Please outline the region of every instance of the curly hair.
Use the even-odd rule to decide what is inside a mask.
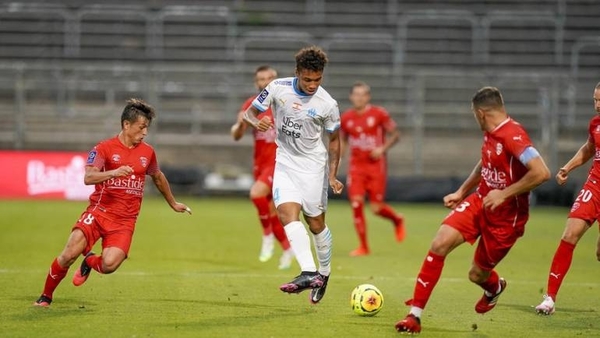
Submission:
[[[156,115],[154,108],[150,105],[141,99],[135,98],[131,98],[126,101],[126,105],[123,110],[121,117],[121,126],[123,126],[125,121],[132,123],[136,122],[140,115],[141,116],[145,117],[148,121],[150,123]]]
[[[295,55],[296,65],[296,70],[299,71],[303,69],[313,71],[322,72],[324,68],[328,61],[328,58],[325,52],[320,48],[316,46],[312,46],[303,48]]]
[[[504,106],[504,102],[501,94],[499,89],[495,87],[484,87],[478,90],[472,99],[472,103],[474,107],[483,108],[500,108]]]

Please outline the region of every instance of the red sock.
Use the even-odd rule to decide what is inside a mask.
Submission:
[[[272,233],[272,230],[269,216],[270,212],[269,201],[267,197],[258,197],[251,199],[255,206],[258,212],[259,217],[263,230],[263,235],[268,235]]]
[[[575,245],[562,240],[561,241],[555,253],[550,270],[550,273],[548,278],[547,293],[554,301],[556,301],[556,297],[563,280],[569,269],[571,264]]]
[[[100,255],[92,255],[86,258],[85,259],[87,264],[92,268],[99,273],[103,274],[102,267],[102,256]]]
[[[487,280],[480,284],[479,284],[482,288],[493,296],[494,295],[498,292],[499,282],[499,276],[495,270],[492,270]]]
[[[363,202],[356,202],[351,203],[353,214],[355,229],[358,236],[360,242],[360,246],[363,248],[368,249],[367,237],[366,230],[366,223],[364,215]]]
[[[52,263],[47,276],[46,281],[44,286],[43,295],[52,299],[53,293],[57,287],[67,274],[69,267],[64,267],[60,266],[56,257]]]
[[[290,246],[288,239],[282,224],[281,223],[277,215],[275,214],[270,216],[270,222],[272,230],[273,233],[275,237],[279,242],[283,250],[287,250],[291,247]]]
[[[431,294],[441,275],[443,269],[445,257],[437,255],[429,251],[423,263],[416,282],[414,291],[413,298],[410,302],[410,305],[423,309],[424,309],[429,299]]]
[[[395,212],[390,206],[386,204],[382,204],[382,206],[376,214],[382,217],[392,221],[395,224],[401,221],[402,217]]]

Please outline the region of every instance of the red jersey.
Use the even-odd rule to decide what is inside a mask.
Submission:
[[[590,167],[589,175],[595,179],[600,179],[600,115],[595,115],[590,121],[588,129],[589,134],[588,139],[589,142],[595,145],[595,155],[593,161],[591,169]]]
[[[105,217],[114,220],[135,221],[140,211],[143,195],[146,175],[152,175],[158,172],[159,168],[154,149],[144,141],[132,148],[127,147],[116,137],[99,142],[89,153],[86,165],[95,167],[103,171],[110,171],[126,164],[134,169],[133,174],[125,177],[115,177],[95,185],[95,191],[89,196],[90,204],[87,209],[88,212],[102,212]]]
[[[371,151],[377,147],[382,146],[385,142],[386,133],[392,131],[397,127],[395,122],[384,108],[377,106],[369,105],[363,113],[359,113],[353,109],[349,109],[344,112],[341,117],[341,130],[347,137],[350,150],[350,166],[373,164],[381,161],[385,164],[385,157],[375,160],[370,157]]]
[[[477,191],[483,198],[487,195],[489,191],[496,189],[502,190],[521,179],[528,171],[525,165],[523,165],[519,159],[524,150],[533,145],[527,133],[521,125],[509,117],[492,131],[484,133],[484,140],[482,148],[482,156],[481,179]],[[517,196],[511,200],[505,201],[505,205],[497,209],[498,213],[502,213],[506,215],[512,214],[516,211],[521,214],[527,214],[529,206],[529,192]]]
[[[276,131],[274,127],[264,132],[259,131],[253,127],[254,147],[254,165],[255,169],[258,168],[271,167],[275,165],[275,159],[277,146],[275,142],[276,138]],[[270,108],[256,116],[259,120],[268,115],[273,121],[273,116]],[[252,96],[243,103],[242,110],[246,110],[252,103],[256,96]]]

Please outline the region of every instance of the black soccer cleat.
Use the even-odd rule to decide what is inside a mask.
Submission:
[[[34,306],[43,307],[49,307],[52,302],[52,299],[42,294],[33,304]]]
[[[316,304],[319,303],[324,296],[326,291],[329,276],[327,276],[319,274],[321,278],[323,283],[320,287],[313,288],[310,293],[310,297],[309,299],[312,304]]]
[[[280,286],[280,290],[287,293],[299,293],[310,288],[312,289],[323,286],[323,281],[321,275],[316,272],[312,272],[304,271],[290,282]]]
[[[86,254],[79,268],[75,273],[72,281],[75,286],[79,286],[83,284],[87,279],[89,276],[92,269],[88,264],[87,265],[86,259],[90,256],[95,254],[92,252],[88,252],[90,253]]]

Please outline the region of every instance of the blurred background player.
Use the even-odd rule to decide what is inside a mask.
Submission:
[[[270,260],[274,252],[274,238],[278,240],[284,252],[280,258],[279,269],[286,269],[290,267],[293,260],[293,253],[283,227],[277,215],[272,199],[273,174],[275,166],[275,155],[277,147],[275,142],[276,134],[275,129],[269,129],[263,132],[253,128],[254,146],[254,159],[253,174],[255,181],[250,190],[250,198],[257,209],[259,218],[263,231],[262,244],[259,259],[262,263]],[[266,65],[258,67],[255,71],[254,83],[259,93],[273,80],[277,77],[277,72],[272,67]],[[244,102],[238,115],[237,122],[231,127],[231,133],[235,141],[241,140],[248,126],[243,119],[243,115],[256,96],[252,96]],[[270,108],[258,116],[259,120],[264,117],[273,118],[272,112]]]
[[[350,150],[350,158],[347,182],[348,196],[352,207],[354,224],[360,243],[359,247],[351,252],[351,256],[369,255],[370,251],[367,240],[366,223],[363,209],[365,193],[368,193],[372,213],[391,221],[394,227],[396,240],[400,242],[405,238],[404,217],[396,213],[389,205],[384,202],[387,179],[387,170],[386,151],[394,145],[400,138],[400,134],[395,123],[384,108],[370,104],[371,96],[369,86],[363,82],[357,82],[352,86],[349,98],[353,106],[341,115],[341,131],[343,152],[348,146]]]
[[[475,312],[483,314],[494,308],[501,293],[505,291],[507,284],[505,280],[499,276],[495,269],[516,242],[524,234],[524,228],[529,216],[529,192],[549,178],[550,172],[522,126],[507,115],[500,91],[493,87],[484,87],[477,92],[472,99],[472,108],[475,118],[484,134],[481,158],[469,176],[456,192],[444,196],[444,206],[453,209],[444,220],[433,240],[416,280],[413,298],[405,303],[411,306],[409,314],[395,325],[396,330],[402,333],[419,333],[421,329],[420,317],[441,274],[446,256],[457,247],[466,241],[472,244],[479,238],[469,276],[470,281],[484,289],[484,294],[475,306]],[[476,187],[476,191],[469,194]]]
[[[556,297],[563,280],[569,270],[572,261],[574,249],[578,242],[595,221],[600,218],[600,189],[597,184],[600,179],[600,83],[597,83],[593,95],[594,107],[597,114],[590,120],[588,130],[588,139],[575,154],[557,173],[556,178],[559,185],[564,185],[568,178],[569,173],[594,158],[594,160],[586,181],[579,193],[571,208],[561,240],[552,261],[547,283],[547,293],[541,303],[535,309],[538,314],[545,315],[551,315],[555,310]],[[600,262],[600,236],[597,241],[596,256]]]
[[[293,251],[301,269],[301,274],[288,283],[281,286],[280,290],[289,293],[296,293],[311,288],[310,301],[317,304],[324,296],[331,270],[331,256],[332,238],[331,233],[325,222],[328,186],[337,194],[341,193],[344,185],[336,178],[340,159],[341,145],[339,135],[340,117],[337,103],[320,85],[323,79],[323,71],[328,60],[326,54],[317,46],[302,48],[295,56],[296,64],[295,73],[296,77],[280,78],[270,83],[255,99],[245,113],[245,120],[254,127],[262,131],[275,127],[277,134],[277,148],[273,187],[273,198],[279,218],[284,225]],[[301,211],[312,233],[319,266],[318,273],[313,256],[309,237],[304,226],[299,217]],[[266,111],[269,107],[273,108],[275,125],[270,117],[257,118],[259,113]]]
[[[121,115],[121,131],[117,136],[100,142],[89,152],[85,172],[84,181],[86,185],[95,185],[95,190],[89,197],[90,203],[73,227],[67,243],[61,254],[53,261],[48,272],[43,292],[34,305],[46,307],[50,305],[53,299],[53,293],[79,255],[85,255],[80,267],[73,276],[73,284],[80,287],[87,279],[92,269],[103,274],[109,274],[115,271],[127,257],[130,247],[135,226],[142,202],[146,175],[151,177],[156,187],[174,211],[191,213],[190,208],[175,200],[166,177],[160,170],[154,150],[151,146],[142,141],[147,135],[150,124],[155,116],[155,111],[151,106],[139,99],[129,99]],[[91,250],[98,239],[102,239],[102,255],[95,255]]]

